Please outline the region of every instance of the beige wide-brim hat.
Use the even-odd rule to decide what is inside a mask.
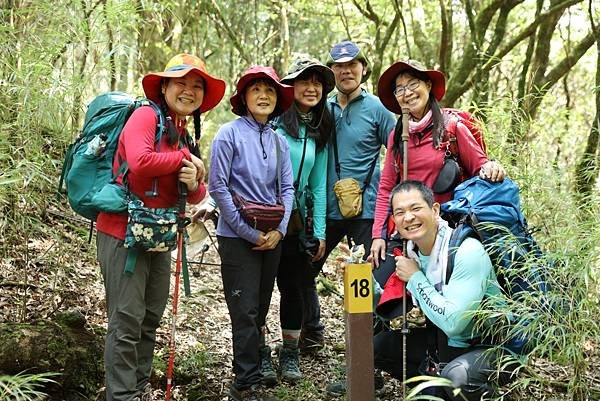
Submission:
[[[315,59],[307,56],[303,56],[296,59],[289,68],[287,73],[281,80],[282,83],[292,85],[297,78],[306,71],[314,71],[314,73],[321,77],[323,82],[323,92],[325,96],[335,88],[335,77],[333,72],[331,69]]]

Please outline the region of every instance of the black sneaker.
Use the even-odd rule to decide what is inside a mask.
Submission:
[[[279,358],[279,365],[281,372],[281,379],[290,383],[296,383],[302,378],[302,374],[299,367],[299,353],[297,348],[282,347],[280,351]]]
[[[241,390],[237,389],[232,383],[229,390],[228,397],[229,401],[277,401],[277,398],[269,395],[264,391],[259,384],[252,385],[252,386],[246,389]]]
[[[260,382],[266,386],[272,386],[276,385],[278,381],[276,372],[273,365],[271,354],[271,348],[268,346],[264,346],[259,349],[259,367],[262,377]]]
[[[332,382],[326,386],[326,393],[331,397],[340,397],[345,395],[347,391],[346,380],[339,380],[341,381]],[[375,392],[378,393],[384,388],[384,381],[382,373],[379,369],[375,369],[374,376],[374,384]]]
[[[319,351],[324,348],[324,336],[323,332],[317,331],[310,331],[308,332],[302,331],[299,340],[299,348],[302,353],[313,354]]]

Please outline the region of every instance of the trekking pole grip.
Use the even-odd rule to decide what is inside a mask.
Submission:
[[[179,227],[181,231],[185,227],[192,221],[186,217],[186,206],[188,191],[187,186],[184,182],[179,182],[179,187],[178,210],[180,219],[179,220]]]
[[[403,169],[402,180],[405,181],[407,180],[408,172],[408,157],[407,152],[408,152],[409,128],[409,108],[402,108],[402,133],[403,155]]]

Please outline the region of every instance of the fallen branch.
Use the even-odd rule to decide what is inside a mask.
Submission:
[[[36,289],[40,287],[34,284],[11,281],[0,281],[0,287],[15,287],[31,289]]]

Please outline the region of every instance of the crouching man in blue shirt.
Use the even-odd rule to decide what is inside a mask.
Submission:
[[[404,282],[412,297],[409,303],[417,303],[427,319],[426,328],[412,328],[407,336],[407,378],[422,375],[436,375],[449,379],[455,387],[461,389],[461,394],[455,396],[451,388],[445,388],[445,394],[434,394],[452,400],[480,400],[482,396],[492,396],[498,381],[507,382],[510,377],[510,372],[496,376],[498,353],[490,352],[491,344],[481,336],[474,324],[474,315],[484,299],[502,299],[501,290],[489,257],[481,243],[473,238],[466,238],[456,251],[454,266],[450,279],[446,280],[449,245],[452,230],[445,221],[440,218],[440,204],[434,203],[432,191],[419,181],[404,181],[393,189],[391,199],[393,218],[399,234],[407,240],[407,256],[397,256],[395,274]],[[402,379],[402,335],[400,331],[383,331],[374,338],[375,366],[390,373],[394,377]]]

